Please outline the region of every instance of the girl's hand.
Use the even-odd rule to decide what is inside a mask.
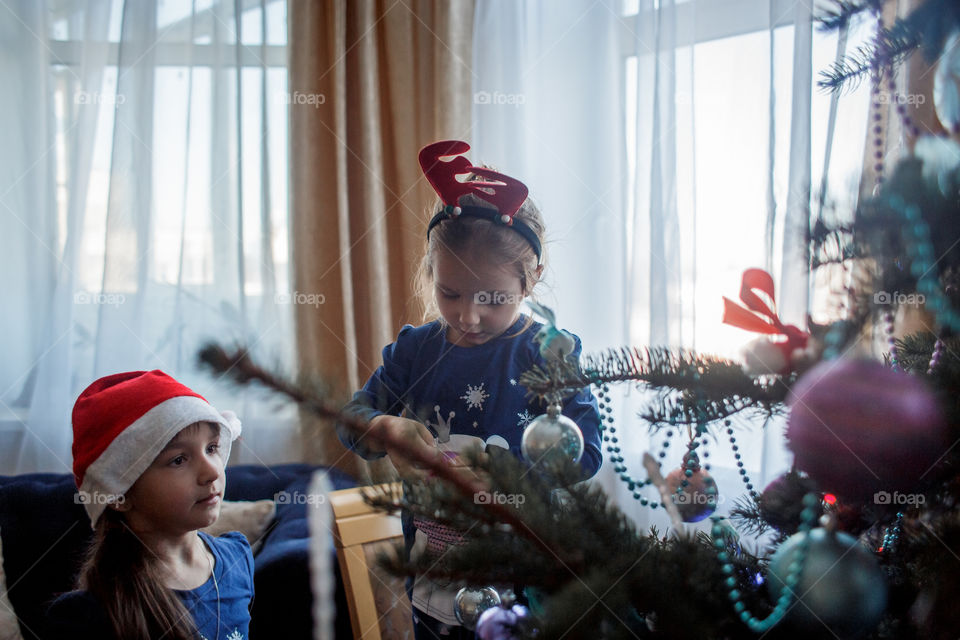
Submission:
[[[452,472],[473,488],[475,495],[475,502],[477,497],[476,493],[489,492],[490,486],[490,481],[489,474],[481,468],[471,466],[467,458],[462,455],[454,457],[451,461]],[[486,464],[487,453],[479,453],[479,464]]]
[[[426,457],[441,463],[445,463],[445,455],[434,445],[434,437],[427,427],[417,421],[392,415],[380,415],[370,420],[370,430],[376,434],[388,435],[391,440],[403,442]],[[409,459],[384,439],[382,444],[402,480],[413,481],[424,480],[427,476],[428,470],[423,468],[418,462]]]

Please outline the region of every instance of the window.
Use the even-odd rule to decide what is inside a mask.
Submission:
[[[627,210],[648,213],[648,203],[637,202],[638,156],[674,137],[676,164],[676,206],[681,249],[678,308],[682,309],[680,334],[685,346],[732,357],[751,336],[721,323],[723,294],[736,300],[743,269],[767,264],[768,251],[774,265],[779,263],[781,248],[766,241],[767,211],[773,206],[780,226],[772,231],[779,237],[788,196],[794,65],[794,2],[688,0],[677,3],[672,17],[661,7],[640,12],[639,0],[624,0],[624,12],[627,19],[621,33],[626,102],[625,117],[628,174]],[[825,185],[826,202],[840,211],[853,211],[866,137],[869,86],[863,85],[838,101],[834,129],[829,130],[832,96],[812,86],[810,131],[813,214],[819,210],[819,194]],[[638,101],[639,84],[649,91],[657,20],[665,30],[675,24],[676,46],[672,57],[675,129],[654,140],[644,127],[652,116],[649,94]],[[820,70],[827,68],[837,54],[837,34],[814,31],[812,65],[814,85]],[[871,24],[856,24],[848,36],[847,50],[871,36]],[[632,324],[642,335],[647,320],[633,317]],[[628,242],[631,256],[644,249]],[[823,300],[814,298],[814,311],[822,310]],[[642,171],[650,162],[640,157]],[[636,238],[631,225],[627,239]]]

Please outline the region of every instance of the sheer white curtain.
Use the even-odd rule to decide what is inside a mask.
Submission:
[[[204,340],[245,341],[275,361],[290,364],[291,311],[288,297],[286,158],[286,7],[283,1],[254,0],[138,2],[12,0],[0,7],[0,79],[5,87],[0,97],[6,151],[0,159],[0,235],[5,311],[0,322],[0,473],[70,470],[70,411],[75,398],[94,378],[119,371],[160,368],[189,385],[222,409],[235,409],[244,422],[244,442],[234,460],[273,461],[292,458],[293,412],[274,407],[255,394],[238,392],[197,369],[194,355]]]
[[[626,339],[624,305],[624,160],[623,111],[617,14],[619,2],[515,2],[511,0],[479,0],[476,5],[473,62],[474,98],[471,160],[490,164],[524,181],[544,213],[547,226],[547,267],[545,287],[539,292],[544,303],[556,310],[561,325],[579,334],[587,351],[620,344]]]
[[[474,58],[475,83],[474,142],[479,160],[504,163],[503,169],[528,181],[533,196],[542,202],[552,236],[553,298],[561,325],[582,335],[587,353],[621,345],[666,345],[731,356],[753,336],[720,323],[723,295],[736,299],[743,269],[759,266],[772,272],[777,283],[778,306],[785,321],[803,326],[811,303],[803,249],[812,193],[829,184],[827,199],[842,208],[851,204],[863,155],[867,93],[863,90],[839,103],[813,88],[814,76],[837,54],[837,39],[814,33],[809,5],[772,0],[732,3],[713,0],[638,0],[622,2],[508,2],[478,0]],[[780,425],[751,425],[738,442],[748,474],[757,490],[789,465]],[[636,413],[644,404],[640,393],[621,384],[616,410],[620,442],[631,475],[644,478],[639,456],[662,445],[663,435],[651,437]],[[710,463],[724,500],[720,512],[726,512],[745,490],[725,435],[712,448]],[[665,519],[637,504],[606,462],[599,478],[640,525],[664,525]],[[679,466],[682,446],[675,436],[664,470]]]

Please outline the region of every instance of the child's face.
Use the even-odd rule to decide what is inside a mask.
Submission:
[[[499,336],[516,322],[525,293],[520,279],[512,269],[512,265],[491,264],[489,260],[480,259],[462,260],[450,251],[440,250],[436,253],[434,264],[434,284],[436,300],[440,313],[448,325],[447,338],[451,343],[464,347],[473,347],[484,343]]]
[[[196,423],[181,430],[167,445],[127,492],[120,508],[131,528],[137,531],[161,532],[176,535],[199,529],[213,524],[219,516],[225,479],[224,472],[225,461],[220,457],[220,426],[209,423]]]

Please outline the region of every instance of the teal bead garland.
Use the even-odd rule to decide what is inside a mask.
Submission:
[[[627,487],[633,498],[643,506],[656,509],[664,506],[661,500],[651,500],[643,496],[640,492],[644,487],[653,484],[649,478],[641,480],[629,474],[614,426],[613,410],[610,404],[609,385],[596,383],[597,389],[598,406],[600,414],[600,429],[602,441],[606,444],[606,449],[614,466],[614,472]],[[759,496],[744,466],[730,418],[724,420],[724,424],[737,466],[739,475],[750,496],[755,499]],[[686,464],[689,465],[692,458],[697,455],[697,449],[708,444],[706,436],[707,426],[701,422],[696,428],[694,436],[687,446]],[[674,434],[673,429],[668,429],[657,456],[661,460],[665,459],[670,446],[670,439]],[[690,484],[685,478],[677,489],[679,494]],[[695,472],[691,469],[685,469],[685,477],[690,478]],[[704,449],[700,455],[706,460],[710,453]],[[702,466],[705,471],[710,471],[711,465],[705,462]],[[697,442],[697,437],[702,437],[701,441]]]
[[[748,628],[757,633],[766,632],[781,621],[786,614],[793,596],[793,588],[799,583],[809,544],[809,533],[816,520],[819,497],[811,492],[803,497],[804,508],[801,514],[802,520],[799,530],[806,535],[798,547],[785,580],[787,588],[783,590],[778,598],[773,611],[767,618],[761,619],[752,615],[741,600],[743,594],[737,587],[737,581],[734,575],[735,567],[730,561],[729,555],[725,550],[727,543],[723,536],[723,528],[720,524],[721,517],[712,516],[713,523],[711,534],[714,546],[718,551],[717,558],[721,563],[721,569],[726,577],[724,583],[727,588],[727,595],[740,619]]]
[[[877,552],[889,555],[894,553],[899,537],[903,516],[903,512],[897,512],[895,523],[886,528],[881,545]]]
[[[922,218],[922,212],[916,204],[907,204],[899,194],[893,194],[886,198],[886,203],[894,210],[902,215],[907,223],[903,228],[908,256],[911,262],[910,273],[917,278],[917,290],[925,296],[926,305],[935,315],[940,325],[948,327],[955,332],[960,332],[960,315],[951,306],[940,286],[934,270],[935,264],[929,226]]]
[[[849,640],[862,637],[879,623],[886,608],[888,597],[888,576],[872,553],[862,546],[856,538],[844,532],[835,530],[829,519],[824,527],[813,529],[807,533],[794,535],[779,546],[769,562],[767,585],[773,598],[778,598],[786,591],[793,591],[795,600],[782,624],[788,624],[793,632],[806,632],[811,635]],[[806,547],[802,571],[796,584],[788,583],[791,571],[798,562],[797,551],[801,545]]]
[[[624,461],[615,428],[612,408],[609,395],[610,389],[608,384],[598,384],[597,388],[598,408],[600,412],[600,431],[603,442],[608,443],[606,449],[614,466],[614,472],[626,485],[632,496],[642,506],[657,509],[664,505],[659,499],[651,500],[643,496],[639,491],[646,486],[651,485],[652,481],[648,478],[641,480],[630,475]]]
[[[746,470],[742,461],[742,456],[739,452],[739,447],[736,443],[736,439],[732,425],[731,419],[725,419],[724,424],[735,459],[739,474],[751,498],[755,499],[760,496],[756,491]]]

